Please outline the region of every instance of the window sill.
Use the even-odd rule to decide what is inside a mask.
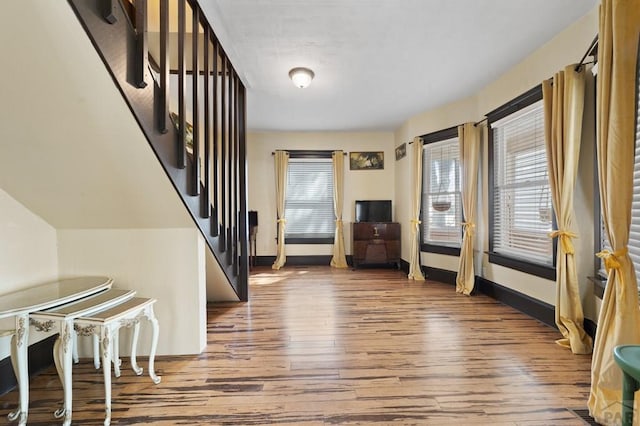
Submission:
[[[453,256],[460,256],[460,247],[445,246],[439,245],[425,244],[421,244],[421,251],[431,253],[441,254]]]
[[[590,277],[586,277],[593,283],[594,289],[594,294],[597,298],[602,299],[604,294],[605,286],[606,288],[607,279],[605,279],[599,276],[588,276]]]
[[[495,264],[529,274],[533,275],[553,281],[556,281],[556,271],[555,266],[551,266],[533,263],[531,262],[513,258],[501,254],[489,252],[489,262]]]
[[[285,244],[334,244],[334,237],[328,238],[293,238],[295,237],[287,238],[285,236]]]

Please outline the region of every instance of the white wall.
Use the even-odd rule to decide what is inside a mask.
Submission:
[[[54,280],[58,277],[57,235],[55,229],[41,218],[30,211],[0,188],[0,295],[36,285],[43,282]],[[0,342],[0,360],[10,355],[9,338],[2,338]],[[14,325],[13,319],[0,320],[0,329],[11,329]],[[31,335],[29,340],[32,343],[44,337]]]
[[[328,132],[320,133],[267,132],[263,133],[249,133],[247,138],[248,146],[248,202],[249,210],[257,210],[259,222],[256,247],[258,256],[276,256],[276,218],[274,161],[272,152],[278,149],[289,150],[342,150],[348,153],[352,151],[384,151],[385,158],[383,170],[367,170],[353,171],[349,170],[348,158],[345,158],[345,183],[343,219],[345,226],[345,249],[347,254],[351,254],[351,231],[350,222],[352,222],[355,209],[355,200],[364,199],[391,199],[393,206],[393,219],[397,219],[397,207],[394,184],[396,166],[393,134],[389,132],[350,133]],[[286,246],[286,255],[332,255],[332,245],[307,245],[291,244]]]
[[[96,229],[92,230],[58,230],[59,258],[59,270],[61,275],[105,275],[114,278],[114,287],[137,290],[137,296],[156,298],[155,312],[160,325],[160,334],[158,354],[191,354],[200,353],[206,345],[206,297],[204,243],[196,229]],[[141,343],[148,339],[148,328],[142,326]],[[140,344],[140,354],[148,353],[148,345]]]
[[[585,16],[473,96],[409,118],[394,134],[396,145],[410,140],[414,137],[470,121],[478,121],[487,113],[537,85],[567,65],[579,61],[597,32],[597,7]],[[578,271],[586,317],[596,319],[591,287],[586,277],[593,273],[593,161],[594,143],[592,135],[593,116],[588,110],[585,114],[584,134],[575,199],[575,208],[577,213],[576,230],[580,237],[576,241]],[[540,278],[497,265],[489,264],[487,256],[482,254],[488,250],[488,193],[487,189],[488,169],[486,131],[483,136],[478,219],[476,242],[476,275],[483,276],[496,283],[551,304],[555,304],[555,282]],[[410,218],[410,193],[401,191],[411,180],[411,167],[396,167],[396,196],[398,217],[407,231]],[[422,253],[422,263],[427,266],[453,271],[457,270],[458,257],[426,253]],[[407,259],[410,241],[408,233],[403,231],[403,258]],[[592,96],[587,95],[587,103],[593,102]],[[411,151],[406,157],[411,158]]]

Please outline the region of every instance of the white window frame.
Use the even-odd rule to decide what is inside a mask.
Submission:
[[[547,236],[553,228],[554,213],[551,204],[551,197],[548,180],[548,170],[544,137],[544,115],[540,85],[488,115],[490,128],[490,201],[491,205],[490,218],[490,245],[489,262],[498,264],[555,281],[555,258],[556,250],[555,241]]]
[[[287,187],[285,197],[285,244],[333,244],[335,230],[335,217],[333,203],[333,165],[331,157],[297,158],[292,155],[289,159],[287,175]]]
[[[425,144],[423,148],[423,174],[422,197],[422,243],[426,251],[432,251],[433,246],[460,248],[462,240],[462,224],[461,172],[459,138],[455,136]],[[449,204],[449,209],[445,211],[436,210],[436,203]],[[443,160],[451,163],[443,171]],[[442,173],[448,173],[447,179],[443,179]]]

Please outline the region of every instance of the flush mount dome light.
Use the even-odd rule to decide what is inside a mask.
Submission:
[[[289,76],[295,85],[300,88],[306,88],[311,82],[314,77],[313,71],[307,68],[301,67],[297,67],[289,70]]]

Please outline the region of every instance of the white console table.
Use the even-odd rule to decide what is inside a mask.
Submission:
[[[10,421],[18,420],[20,426],[24,426],[27,422],[29,393],[28,360],[29,316],[33,312],[47,309],[92,295],[111,288],[113,280],[107,277],[78,277],[50,282],[33,287],[6,294],[0,296],[0,319],[11,317],[15,317],[15,326],[12,332],[11,357],[12,363],[19,387],[19,404],[18,409],[8,415]]]
[[[72,359],[74,328],[74,320],[80,317],[94,314],[122,303],[134,297],[136,292],[132,290],[111,289],[101,293],[49,309],[30,314],[30,323],[38,330],[48,331],[57,326],[59,332],[59,336],[54,345],[54,361],[62,383],[64,395],[63,407],[55,412],[54,417],[59,418],[64,417],[63,426],[71,426],[72,406]]]

